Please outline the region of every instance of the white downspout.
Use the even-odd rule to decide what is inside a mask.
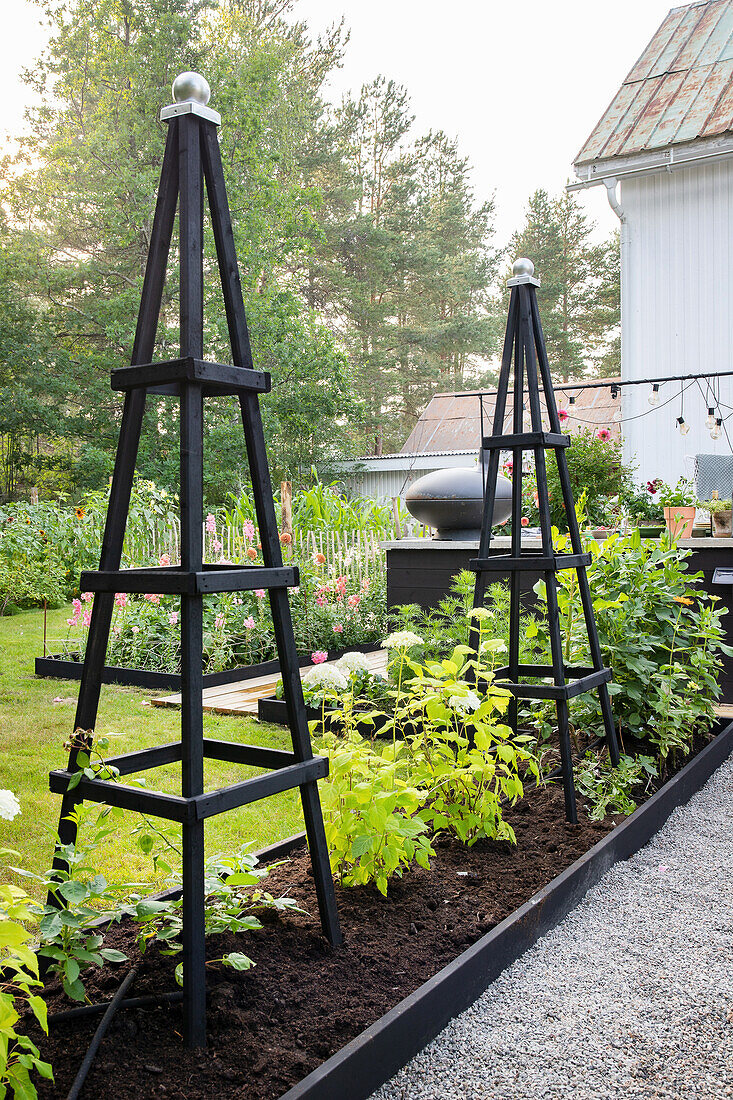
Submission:
[[[628,377],[630,373],[627,369],[627,357],[624,318],[624,297],[625,281],[624,272],[629,260],[628,253],[629,241],[628,224],[626,214],[621,204],[617,191],[619,180],[613,176],[603,179],[606,188],[609,205],[620,221],[621,289],[620,313],[621,333],[621,379]],[[629,445],[628,441],[624,436],[623,441],[623,455],[625,463],[630,460],[628,449]],[[624,390],[622,386],[619,398],[622,416],[626,413],[624,406]]]

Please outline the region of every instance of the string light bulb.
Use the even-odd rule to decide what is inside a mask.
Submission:
[[[705,425],[710,430],[714,429],[716,425],[715,409],[712,407],[708,407],[708,414],[706,418]]]
[[[716,418],[715,423],[710,433],[712,439],[716,440],[720,438],[722,433],[722,418]]]
[[[685,421],[683,416],[679,416],[676,421],[680,434],[684,436],[688,434],[690,429],[688,424]]]
[[[651,406],[655,406],[659,404],[660,400],[659,389],[660,388],[658,383],[654,383],[652,386],[652,392],[649,397],[648,401]]]

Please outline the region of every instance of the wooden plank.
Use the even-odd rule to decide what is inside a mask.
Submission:
[[[205,689],[202,694],[203,710],[207,712],[225,714],[257,714],[257,699],[275,694],[279,674],[273,674],[218,687]],[[387,666],[388,653],[384,650],[376,650],[363,655],[372,671],[385,671]],[[180,692],[151,700],[153,706],[178,707],[182,704]],[[332,665],[337,662],[326,662]]]

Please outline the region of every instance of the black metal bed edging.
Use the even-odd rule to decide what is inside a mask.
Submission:
[[[123,666],[105,666],[102,673],[102,683],[139,687],[143,689],[181,691],[181,677],[179,673],[168,673],[136,669]],[[203,675],[203,688],[221,686],[251,679],[263,675],[280,673],[280,664],[276,658],[250,666],[239,666],[233,669]],[[35,657],[34,674],[41,678],[81,680],[84,662],[58,656]],[[346,649],[328,650],[328,660],[335,660],[347,652],[357,651],[364,653],[373,652],[381,648],[381,643],[360,643]],[[307,654],[299,657],[298,662],[301,668],[312,665],[311,656]]]
[[[566,916],[614,863],[630,858],[650,840],[677,807],[685,804],[733,752],[733,722],[723,726],[713,741],[627,819],[536,894],[531,899],[278,1099],[284,1100],[365,1100],[427,1045],[451,1019],[472,1005],[498,976]],[[305,838],[302,834],[280,844],[278,854],[285,854]]]

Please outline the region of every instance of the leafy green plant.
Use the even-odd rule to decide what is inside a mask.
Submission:
[[[435,661],[449,656],[456,645],[468,644],[476,574],[468,570],[462,570],[452,578],[448,594],[440,600],[435,608],[423,609],[414,604],[390,608],[389,619],[392,630],[409,630],[419,635],[423,641],[410,652],[416,660]],[[509,589],[507,584],[498,582],[487,587],[485,604],[488,614],[486,621],[491,623],[492,636],[509,646]],[[535,633],[532,627],[533,615],[524,611],[520,617],[520,660],[528,662],[536,650]]]
[[[256,857],[244,845],[236,855],[211,857],[206,860],[204,884],[205,902],[205,935],[227,932],[239,933],[261,929],[262,925],[256,914],[265,911],[278,914],[289,911],[305,912],[292,899],[285,897],[275,898],[258,885],[278,863],[260,867]],[[182,897],[164,900],[131,894],[122,910],[140,925],[137,942],[142,952],[153,940],[161,944],[163,954],[174,955],[182,950],[180,939],[183,927]],[[247,970],[256,964],[241,952],[231,952],[209,963],[228,966],[238,970]],[[173,871],[168,885],[175,888],[183,883],[180,871]],[[181,985],[183,978],[182,963],[176,969],[176,979]]]
[[[698,506],[713,515],[719,513],[731,510],[731,499],[716,499],[698,502]]]
[[[524,794],[520,771],[539,777],[539,765],[529,748],[531,737],[515,734],[501,721],[512,695],[492,682],[495,657],[507,649],[502,639],[486,638],[486,624],[492,622],[490,610],[483,608],[468,613],[477,626],[477,656],[469,646],[456,646],[450,656],[438,662],[415,663],[409,657],[410,640],[393,634],[393,664],[398,665],[393,717],[385,724],[384,733],[392,729],[394,738],[401,736],[415,782],[428,791],[426,805],[420,813],[435,834],[444,832],[469,845],[483,837],[515,841],[513,830],[503,819],[502,804],[506,801],[513,803]]]
[[[332,869],[343,886],[374,884],[385,897],[389,878],[399,876],[415,862],[427,869],[434,853],[428,837],[428,825],[418,816],[427,794],[412,783],[403,761],[396,760],[391,746],[376,747],[351,730],[342,740],[329,733],[318,748],[329,757],[329,777],[321,786],[321,802]]]
[[[667,536],[657,541],[642,540],[637,530],[628,536],[612,535],[601,543],[586,539],[585,548],[593,554],[588,577],[604,660],[614,673],[610,688],[615,719],[622,741],[630,736],[655,748],[659,770],[671,753],[681,757],[689,751],[695,734],[705,734],[715,721],[714,706],[721,693],[718,680],[722,654],[733,652],[725,643],[718,600],[699,591],[700,574],[689,575],[687,561],[690,552],[676,547]],[[569,664],[587,664],[590,657],[576,573],[569,570],[558,573],[558,594],[564,638],[564,657]],[[602,733],[603,727],[596,693],[586,693],[574,701],[572,713],[575,726],[592,734]],[[550,651],[545,627],[540,617],[538,635],[546,654]],[[560,553],[567,548],[568,538],[555,533],[555,544]],[[544,583],[535,586],[541,600],[545,598]]]
[[[51,868],[41,874],[14,867],[15,872],[44,886],[53,898],[42,905],[33,902],[29,909],[39,921],[40,945],[37,956],[47,960],[48,972],[59,976],[65,993],[73,1000],[84,1001],[85,989],[80,973],[90,965],[103,966],[105,962],[119,963],[127,959],[119,950],[102,947],[104,937],[99,928],[100,919],[110,923],[119,919],[119,900],[121,893],[129,888],[129,884],[112,885],[90,865],[89,858],[107,836],[116,831],[116,825],[103,825],[104,811],[97,819],[97,824],[90,839],[85,843],[59,845],[57,853],[69,869]],[[80,829],[89,821],[93,811],[80,805],[69,816]]]
[[[646,486],[636,489],[629,489],[623,492],[620,497],[620,504],[628,520],[631,525],[664,525],[664,515],[662,507],[654,498],[657,491],[657,482],[649,482]]]
[[[697,501],[692,481],[681,476],[673,487],[663,482],[658,486],[659,502],[662,507],[686,507],[697,506]]]
[[[513,830],[503,819],[502,804],[516,801],[523,793],[522,774],[540,775],[537,760],[529,749],[530,737],[516,736],[500,719],[508,705],[511,693],[493,684],[493,659],[506,648],[501,639],[485,638],[486,623],[491,621],[491,611],[483,609],[469,612],[477,625],[478,658],[468,646],[458,645],[441,661],[424,661],[412,655],[423,648],[426,640],[409,629],[392,633],[383,643],[390,651],[388,707],[367,711],[365,719],[379,725],[380,733],[391,739],[385,743],[367,742],[353,730],[353,692],[348,689],[338,696],[347,736],[341,741],[328,734],[322,745],[330,760],[330,772],[321,794],[332,866],[345,885],[374,883],[384,895],[391,875],[399,874],[414,861],[428,867],[430,837],[444,833],[470,845],[483,837],[515,841]]]
[[[30,1038],[17,1032],[16,1026],[27,1009],[33,1014],[44,1032],[48,1032],[47,1010],[44,1000],[32,990],[41,987],[37,957],[32,945],[32,934],[27,925],[32,921],[34,913],[28,895],[14,884],[0,884],[0,1100],[4,1100],[10,1090],[15,1100],[35,1100],[37,1091],[30,1075],[34,1071],[44,1078],[53,1080],[52,1066],[40,1058],[40,1052]],[[0,818],[12,821],[21,810],[18,801],[12,791],[0,790]],[[0,855],[18,856],[18,852],[8,849],[0,849]]]
[[[593,526],[610,525],[615,521],[620,500],[632,490],[633,466],[624,463],[620,441],[613,439],[607,431],[587,428],[572,433],[571,445],[565,451],[573,497],[577,501],[584,490],[586,494],[586,514],[588,523]],[[547,467],[547,481],[552,522],[561,532],[567,528],[564,503],[555,454],[548,456]],[[524,511],[530,526],[539,526],[539,519],[532,471],[526,478],[526,491],[523,483]]]
[[[39,980],[38,961],[32,946],[32,934],[25,925],[34,919],[28,895],[13,884],[1,884],[0,889],[0,1100],[4,1100],[9,1092],[17,1100],[34,1100],[38,1094],[30,1075],[35,1071],[42,1077],[53,1081],[52,1066],[41,1059],[39,1050],[30,1038],[17,1032],[16,1027],[26,1007],[31,1011],[44,1032],[48,1032],[47,1010],[43,998],[32,991],[44,984]],[[3,854],[18,854],[4,849]]]
[[[631,794],[635,789],[642,787],[646,793],[652,779],[659,774],[652,757],[645,755],[634,757],[622,754],[618,767],[612,767],[607,757],[601,757],[589,751],[575,767],[575,783],[577,792],[590,802],[589,817],[591,821],[600,821],[610,814],[615,813],[627,815],[632,814],[638,805]]]

